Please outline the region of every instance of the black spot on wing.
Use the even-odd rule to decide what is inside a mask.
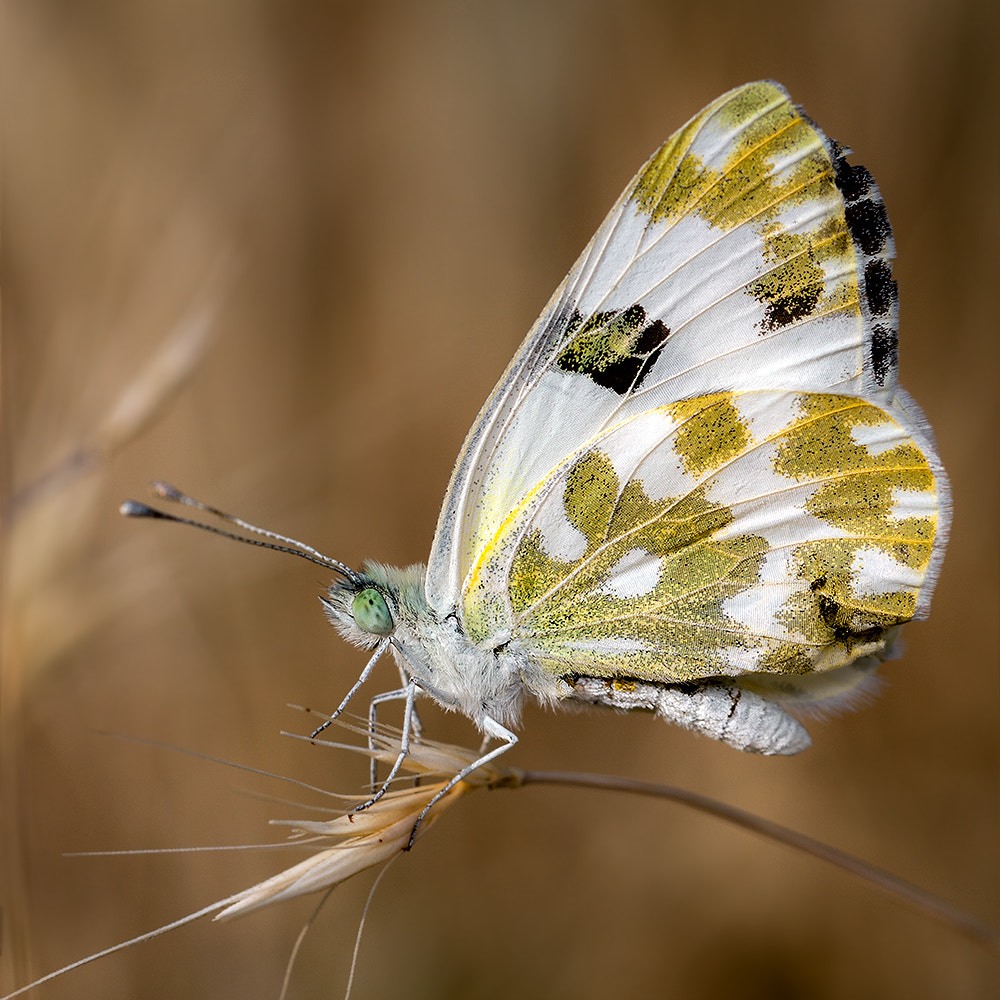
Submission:
[[[830,150],[833,161],[835,183],[845,203],[845,217],[853,241],[865,256],[876,256],[884,252],[891,237],[891,228],[885,207],[871,174],[864,166],[850,164],[846,159],[843,148],[831,141]]]
[[[907,620],[884,614],[879,614],[841,605],[826,595],[820,595],[819,600],[819,608],[820,616],[832,633],[835,639],[843,644],[850,650],[859,645],[868,645],[881,639],[887,629]]]
[[[898,298],[898,287],[892,275],[892,270],[889,262],[881,258],[873,258],[866,263],[864,274],[864,290],[872,316],[881,317],[889,315]]]
[[[884,252],[888,239],[891,235],[891,229],[885,207],[881,200],[866,199],[846,206],[845,213],[847,224],[853,240],[866,256],[873,256]]]
[[[571,338],[574,334],[581,326],[583,321],[583,317],[578,309],[574,308],[572,312],[568,317],[563,316],[564,324],[562,334],[564,340]]]
[[[764,331],[773,331],[807,317],[813,312],[823,293],[823,286],[821,282],[817,282],[803,286],[796,286],[790,283],[786,286],[776,285],[772,282],[770,286],[757,291],[757,295],[766,302],[765,315],[761,325]]]
[[[633,328],[641,327],[645,322],[646,316],[645,310],[640,304],[634,304],[622,312],[620,318],[620,322],[625,326]]]
[[[640,386],[656,362],[669,335],[669,331],[660,320],[656,320],[642,331],[634,349],[637,353],[613,363],[603,371],[591,374],[595,382],[622,395]]]
[[[635,345],[635,351],[641,355],[651,355],[655,352],[657,358],[670,333],[661,320],[656,320],[643,329]]]
[[[895,329],[876,323],[872,328],[872,335],[870,351],[874,377],[880,385],[884,384],[887,375],[891,372],[895,371],[898,363],[898,337]]]
[[[859,200],[868,196],[873,182],[872,174],[862,165],[853,165],[848,162],[843,147],[831,140],[831,148],[835,177],[835,183],[844,200],[848,204]]]
[[[646,344],[645,350],[640,353],[631,354],[610,362],[603,367],[595,366],[587,370],[577,369],[590,377],[595,383],[611,390],[620,395],[624,395],[634,388],[639,387],[656,362],[669,335],[669,331],[659,319],[645,328],[641,333],[635,349],[639,353],[641,344]]]
[[[577,313],[572,317],[569,330],[570,342],[559,355],[557,363],[562,370],[585,375],[598,385],[623,395],[640,386],[658,359],[671,331],[659,319],[647,324],[645,311],[641,305],[636,304],[621,312],[613,311],[597,314],[582,323]]]

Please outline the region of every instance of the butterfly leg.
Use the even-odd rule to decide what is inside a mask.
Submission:
[[[310,738],[314,739],[329,726],[344,710],[351,699],[368,678],[375,665],[385,651],[389,644],[388,636],[380,642],[376,648],[373,655],[363,670],[357,681],[349,691],[338,707],[329,718],[313,731]]]
[[[486,753],[462,769],[448,781],[446,785],[436,793],[419,814],[412,829],[406,850],[410,849],[413,845],[416,834],[422,822],[434,805],[446,795],[460,782],[482,766],[493,761],[512,748],[518,741],[517,735],[487,715],[482,724],[485,736],[483,748],[490,739],[498,739],[504,741],[501,745]]]
[[[422,725],[416,707],[414,706],[411,713],[411,728],[413,737],[419,741],[422,735]],[[407,688],[412,681],[409,676],[401,665],[397,664],[399,670],[401,685],[401,689]],[[370,721],[373,729],[375,721],[374,715],[371,710],[374,706],[374,701],[370,707]]]
[[[404,718],[404,727],[418,742],[423,731],[414,703],[415,693],[411,695],[411,688],[416,687],[401,667],[400,670],[402,688],[380,694],[372,698],[369,705],[368,747],[373,752],[375,748],[375,737],[377,722],[377,708],[379,704],[394,700],[407,700],[410,718],[408,728]],[[377,759],[372,755],[370,767],[370,783],[373,794],[377,784]],[[406,740],[406,751],[399,760],[399,764],[404,760],[410,743]],[[398,769],[398,764],[387,781],[392,778]],[[371,804],[366,802],[365,807]]]
[[[417,687],[415,682],[410,680],[405,688],[381,694],[372,699],[370,706],[370,726],[374,726],[376,707],[381,702],[405,698],[404,718],[399,753],[386,779],[369,800],[356,807],[353,811],[357,812],[368,808],[383,796],[398,773],[409,752],[410,739]],[[369,738],[369,747],[373,749],[373,737],[374,731],[372,727]],[[375,783],[374,767],[373,769],[373,788]]]

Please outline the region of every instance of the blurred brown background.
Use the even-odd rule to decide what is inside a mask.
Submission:
[[[68,859],[64,852],[250,843],[281,838],[265,821],[303,813],[253,795],[296,796],[282,785],[107,733],[166,743],[349,791],[364,777],[358,761],[279,736],[310,727],[286,702],[333,709],[363,662],[323,621],[316,596],[327,583],[318,568],[167,525],[121,520],[116,505],[156,477],[355,564],[369,556],[399,565],[425,560],[450,466],[472,418],[531,322],[638,165],[660,141],[719,93],[753,78],[775,77],[879,179],[896,230],[902,298],[902,379],[934,424],[956,496],[954,533],[930,621],[906,629],[907,655],[884,670],[885,692],[868,709],[810,726],[816,746],[796,760],[750,758],[646,718],[527,712],[514,765],[610,772],[678,784],[730,801],[851,851],[998,923],[997,420],[994,245],[998,222],[995,39],[985,2],[712,3],[596,2],[282,2],[271,0],[11,0],[5,5],[4,436],[4,920],[0,983],[5,989],[241,889],[300,856],[270,852]],[[667,804],[591,792],[535,789],[473,796],[389,872],[374,900],[361,950],[354,997],[979,997],[991,995],[997,966],[982,948],[813,860]],[[276,998],[289,949],[313,902],[301,899],[227,925],[199,924],[106,960],[37,991],[40,998]],[[336,893],[305,941],[290,997],[341,997],[368,878]],[[471,725],[424,707],[429,734],[474,746]],[[210,337],[196,362],[189,327],[209,318]],[[394,682],[388,664],[373,691]]]

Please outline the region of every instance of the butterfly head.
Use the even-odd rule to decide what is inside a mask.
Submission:
[[[424,566],[416,566],[401,570],[369,562],[362,567],[362,571],[335,579],[322,601],[327,617],[347,641],[363,648],[374,648],[384,637],[395,635],[400,627],[405,631],[407,624],[419,611],[418,605],[423,605],[423,588]]]

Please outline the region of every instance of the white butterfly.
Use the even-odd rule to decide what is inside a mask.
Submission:
[[[428,565],[398,570],[368,562],[360,573],[329,559],[338,576],[324,601],[328,616],[348,640],[375,652],[338,714],[390,648],[400,669],[401,687],[373,699],[406,702],[401,756],[374,801],[399,769],[417,725],[413,702],[418,692],[467,715],[496,746],[453,780],[509,749],[525,695],[550,704],[568,699],[648,711],[745,751],[796,754],[811,742],[804,728],[781,706],[835,697],[854,688],[889,654],[899,625],[926,613],[948,530],[947,484],[929,426],[896,382],[897,292],[891,269],[893,243],[885,208],[871,176],[817,129],[776,83],[759,82],[736,89],[713,102],[659,149],[633,179],[537,321],[470,430],[449,483]]]

